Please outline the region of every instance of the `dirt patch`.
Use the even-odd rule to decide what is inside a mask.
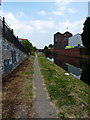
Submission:
[[[3,78],[2,87],[2,117],[5,118],[31,118],[33,114],[32,111],[32,85],[33,81],[32,83],[33,77],[33,63],[32,61],[27,59],[28,60],[26,60],[10,74],[7,76]]]

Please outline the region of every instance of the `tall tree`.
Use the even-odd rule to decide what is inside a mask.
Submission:
[[[88,48],[90,48],[90,17],[87,17],[84,23],[83,32],[81,36],[82,36],[82,41],[84,46]]]
[[[48,47],[51,48],[54,46],[51,44],[50,43]]]
[[[48,47],[46,45],[44,48],[44,51],[48,50]]]

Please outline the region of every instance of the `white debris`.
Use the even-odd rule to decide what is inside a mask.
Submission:
[[[65,73],[66,76],[67,74],[67,76],[71,74],[67,73]]]

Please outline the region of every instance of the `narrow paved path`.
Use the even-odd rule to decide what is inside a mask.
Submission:
[[[35,99],[33,105],[33,112],[35,112],[35,114],[34,118],[56,118],[56,112],[52,105],[50,104],[50,100],[47,98],[46,91],[45,91],[41,75],[39,68],[38,59],[37,55],[35,58],[34,70],[35,74],[34,76],[34,80],[35,94],[36,94]]]

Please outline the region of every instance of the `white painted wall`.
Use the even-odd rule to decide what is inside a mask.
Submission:
[[[73,46],[77,47],[79,43],[81,47],[82,46],[83,46],[81,38],[81,35],[79,33],[69,38],[68,45],[69,46]]]

